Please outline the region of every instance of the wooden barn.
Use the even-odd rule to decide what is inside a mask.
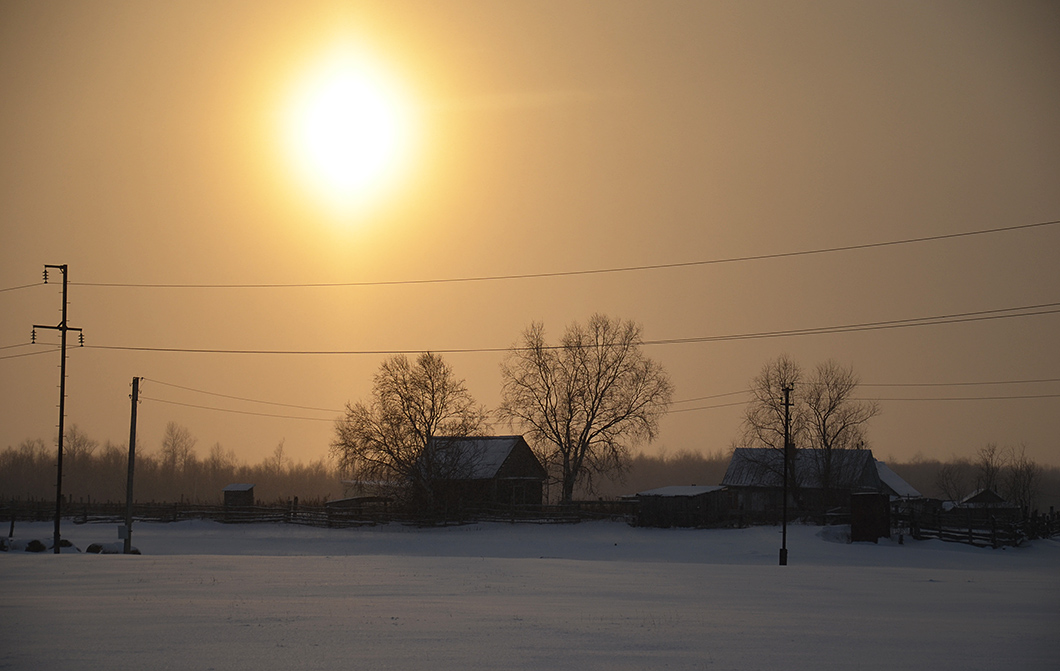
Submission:
[[[223,501],[225,507],[251,507],[255,505],[254,484],[236,483],[232,483],[223,488]]]
[[[720,486],[692,486],[669,486],[637,493],[635,497],[638,504],[636,515],[636,525],[654,527],[704,527],[718,525],[727,519],[729,507],[727,488]]]
[[[795,449],[790,465],[789,508],[805,511],[820,511],[837,506],[848,507],[852,492],[880,492],[884,490],[871,450],[834,450],[829,453],[816,449]],[[736,448],[722,483],[733,492],[734,509],[747,513],[776,515],[782,509],[783,471],[783,459],[780,451],[766,448]]]
[[[523,437],[517,435],[486,437],[435,437],[431,439],[420,463],[420,476],[431,490],[433,504],[450,509],[467,509],[505,506],[540,506],[543,501],[543,484],[548,474]]]

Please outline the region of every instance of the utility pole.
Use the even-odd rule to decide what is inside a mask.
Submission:
[[[67,323],[67,312],[68,268],[66,264],[60,265],[50,265],[46,264],[44,268],[44,283],[48,282],[48,269],[59,269],[62,274],[62,299],[61,322],[58,326],[34,325],[31,341],[35,342],[35,329],[40,328],[58,330],[61,334],[60,395],[59,406],[56,505],[54,524],[54,554],[60,554],[60,523],[62,508],[62,469],[64,446],[65,388],[66,376],[66,363],[67,331],[77,331],[79,335],[80,345],[83,346],[83,334],[80,328],[69,327]]]
[[[134,481],[135,449],[137,410],[139,399],[139,383],[141,378],[133,376],[132,381],[131,406],[131,415],[129,445],[126,508],[123,553],[130,554],[132,550],[131,540],[132,532],[133,486]]]
[[[782,512],[782,546],[780,550],[779,563],[782,567],[787,565],[788,552],[786,546],[786,529],[788,513],[788,483],[789,477],[790,445],[790,393],[793,387],[785,385],[782,389],[784,396],[784,436],[783,459]]]

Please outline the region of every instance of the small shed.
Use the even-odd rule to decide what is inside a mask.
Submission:
[[[225,507],[252,507],[255,503],[254,488],[255,484],[237,483],[232,483],[223,488],[223,498]]]
[[[664,527],[702,527],[716,525],[725,518],[728,510],[727,491],[725,487],[719,486],[669,486],[640,492],[635,495],[638,502],[636,521],[637,526]]]

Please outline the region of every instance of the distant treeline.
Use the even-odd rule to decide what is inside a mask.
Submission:
[[[286,502],[296,497],[307,503],[340,498],[345,494],[338,468],[324,459],[305,464],[295,463],[286,456],[281,442],[270,457],[255,465],[239,464],[234,454],[215,444],[204,459],[197,456],[194,440],[181,426],[170,424],[159,452],[137,453],[134,489],[137,502],[180,502],[220,505],[224,486],[234,483],[254,483],[256,496],[262,503]],[[577,491],[578,499],[615,498],[668,485],[716,485],[722,482],[731,455],[725,451],[706,455],[684,451],[659,455],[635,454],[629,459],[627,470],[618,478],[596,480],[594,491]],[[63,492],[68,501],[125,501],[128,446],[107,442],[100,446],[72,425],[65,439]],[[981,486],[985,468],[995,463],[996,488],[1004,495],[1007,463],[999,457],[991,463],[987,446],[976,459],[953,459],[946,461],[920,458],[907,462],[887,462],[892,469],[925,496],[946,500],[958,498]],[[56,450],[40,439],[31,439],[0,452],[0,499],[54,499]],[[1051,506],[1060,509],[1060,467],[1032,465],[1037,470],[1034,486],[1038,508],[1044,512]]]
[[[205,458],[199,458],[194,449],[194,438],[179,426],[169,425],[161,451],[136,453],[134,484],[135,499],[140,502],[190,502],[206,504],[222,504],[224,486],[235,483],[254,483],[256,497],[265,504],[288,500],[296,496],[307,502],[342,497],[342,486],[338,473],[323,459],[306,464],[295,463],[285,455],[282,442],[270,457],[255,465],[240,464],[232,451],[215,444]],[[128,445],[108,442],[100,445],[73,426],[68,431],[64,442],[63,493],[66,500],[74,502],[86,500],[124,502],[126,497]],[[55,499],[56,449],[39,439],[29,439],[0,453],[0,499]]]

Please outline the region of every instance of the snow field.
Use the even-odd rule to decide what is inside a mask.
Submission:
[[[638,529],[606,522],[566,526],[495,525],[418,529],[397,526],[336,530],[270,525],[231,526],[197,522],[134,527],[134,541],[144,556],[0,553],[0,669],[843,669],[1056,669],[1060,654],[1060,543],[1040,540],[1029,547],[994,551],[936,542],[849,544],[832,542],[834,531],[800,526],[789,527],[790,566],[778,567],[779,529],[707,530]],[[77,545],[111,540],[115,525],[67,525],[62,533]],[[22,525],[15,534],[47,537],[51,525]]]

